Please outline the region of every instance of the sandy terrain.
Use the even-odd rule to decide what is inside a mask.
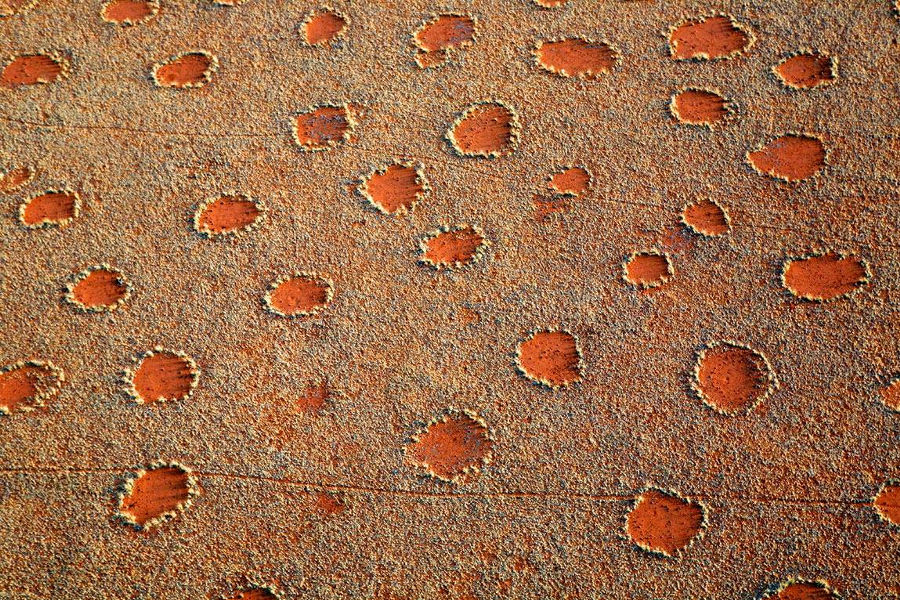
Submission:
[[[900,598],[900,252],[898,196],[900,19],[892,1],[471,0],[463,2],[141,1],[0,0],[0,411],[0,599],[363,599],[616,598],[687,600]]]

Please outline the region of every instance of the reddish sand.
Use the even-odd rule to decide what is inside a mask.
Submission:
[[[786,585],[773,594],[764,597],[771,600],[836,600],[840,597],[831,592],[824,583],[808,582],[794,582]]]
[[[324,492],[320,492],[316,498],[316,508],[323,513],[330,515],[340,514],[346,510],[346,504],[341,499],[341,498],[332,494]]]
[[[443,230],[426,238],[423,243],[423,252],[422,259],[427,263],[439,268],[445,268],[461,266],[475,261],[485,244],[484,236],[476,229],[471,226],[459,226],[459,227],[447,230]]]
[[[0,193],[10,193],[31,182],[34,177],[34,170],[29,167],[26,166],[22,167],[17,167],[12,169],[0,176]]]
[[[587,192],[590,186],[591,180],[591,175],[584,167],[572,167],[553,174],[549,178],[549,188],[556,193],[565,195],[576,196],[581,196]]]
[[[717,344],[701,352],[695,371],[695,386],[702,399],[711,406],[727,414],[732,414],[750,409],[769,393],[772,383],[772,373],[764,358],[753,350],[726,342]]]
[[[727,233],[729,229],[728,217],[723,208],[713,201],[706,199],[702,199],[685,206],[682,213],[682,221],[695,233],[706,236],[718,236]]]
[[[201,207],[195,217],[195,227],[200,232],[211,236],[233,233],[246,229],[253,225],[263,212],[257,203],[243,195],[224,195]]]
[[[759,150],[748,153],[748,160],[755,169],[761,173],[789,181],[799,181],[815,175],[825,164],[825,148],[820,140],[809,136],[788,134],[772,140]]]
[[[515,116],[509,108],[501,104],[487,102],[473,105],[466,109],[448,131],[448,138],[459,153],[464,156],[496,157],[511,152],[515,143],[518,125]]]
[[[77,193],[65,191],[49,191],[33,197],[26,201],[20,212],[22,222],[29,227],[60,225],[77,216],[80,204]]]
[[[196,87],[208,82],[215,67],[215,62],[212,56],[202,52],[189,52],[173,58],[166,62],[161,64],[154,69],[154,78],[158,85],[165,87],[183,88]]]
[[[198,376],[195,366],[186,358],[169,351],[158,351],[146,356],[142,359],[132,378],[133,387],[139,400],[144,403],[180,400],[187,398],[190,394],[197,380]]]
[[[576,340],[572,334],[564,331],[547,331],[536,332],[519,344],[517,351],[517,362],[520,369],[529,379],[553,387],[565,386],[581,380],[581,359]]]
[[[306,43],[310,45],[327,45],[345,30],[347,26],[347,22],[345,18],[336,13],[328,11],[323,11],[312,15],[305,21],[303,29]]]
[[[304,316],[314,314],[325,308],[330,300],[331,286],[327,281],[311,275],[301,274],[289,278],[279,283],[268,293],[267,300],[271,308],[283,316]]]
[[[881,516],[894,525],[900,526],[900,484],[885,485],[874,500],[874,505]]]
[[[348,137],[353,126],[352,119],[346,107],[342,106],[320,106],[298,115],[294,121],[294,130],[295,140],[302,149],[309,150],[323,150],[343,141]]]
[[[0,76],[0,85],[8,87],[16,87],[26,85],[32,85],[40,83],[50,83],[56,81],[63,73],[65,69],[64,64],[57,59],[43,54],[28,54],[17,56],[7,64]]]
[[[812,53],[794,55],[785,60],[773,69],[783,83],[791,87],[802,88],[811,88],[832,82],[834,78],[833,63],[831,57],[824,55]]]
[[[414,34],[414,39],[417,46],[426,52],[432,52],[457,48],[473,43],[475,32],[475,20],[467,15],[458,15],[446,14],[438,16],[422,25]]]
[[[701,531],[704,524],[704,511],[700,505],[670,493],[657,490],[647,490],[641,494],[627,519],[627,533],[636,544],[646,550],[671,556],[683,549],[694,540]]]
[[[103,18],[108,21],[120,24],[134,24],[143,22],[157,13],[159,8],[158,2],[145,0],[113,0],[104,6],[102,13]]]
[[[324,409],[330,397],[330,392],[326,382],[315,384],[307,385],[304,391],[297,400],[295,404],[299,411],[309,413],[319,413]]]
[[[726,100],[716,93],[694,89],[688,89],[676,93],[672,98],[671,105],[672,113],[680,122],[695,125],[702,125],[711,126],[719,123],[725,119],[729,113]]]
[[[71,289],[71,298],[81,306],[88,308],[110,308],[115,306],[128,295],[128,286],[124,281],[120,272],[104,268],[90,270],[79,279]]]
[[[560,7],[566,4],[570,0],[534,0],[535,4],[544,8],[555,8]]]
[[[281,600],[278,596],[270,590],[266,588],[258,588],[251,588],[223,597],[226,600]]]
[[[8,365],[0,369],[0,412],[14,412],[18,410],[27,410],[42,406],[46,397],[54,395],[57,391],[61,382],[60,374],[49,366],[35,362],[26,362],[15,365]]]
[[[611,71],[616,64],[617,54],[608,44],[577,38],[568,38],[560,40],[539,42],[536,53],[538,64],[545,70],[567,77],[579,77],[589,79]]]
[[[868,279],[866,265],[855,256],[842,256],[833,252],[829,252],[798,259],[791,259],[786,262],[783,273],[783,284],[793,294],[806,300],[828,300],[842,296],[864,285]]]
[[[120,500],[119,512],[131,522],[142,528],[151,521],[171,512],[178,511],[187,501],[190,497],[190,474],[178,467],[169,466],[148,469],[137,479],[132,482],[130,492]]]
[[[900,411],[900,378],[896,378],[881,390],[881,399],[886,406],[896,411]]]
[[[412,208],[424,194],[426,190],[424,180],[414,166],[394,163],[384,169],[380,169],[372,173],[363,181],[361,189],[369,200],[380,210],[389,214],[402,213]]]
[[[629,257],[624,264],[624,279],[631,284],[643,288],[656,287],[668,281],[673,275],[673,270],[668,257],[662,254],[651,252],[640,252]]]
[[[669,36],[670,45],[672,56],[678,59],[714,59],[727,58],[748,48],[751,42],[750,36],[736,25],[731,18],[724,16],[714,16],[709,18],[688,21],[676,27]]]
[[[489,460],[493,443],[484,424],[465,413],[453,413],[433,422],[406,447],[406,454],[411,462],[426,469],[429,474],[441,480],[452,481],[473,470],[478,470]]]

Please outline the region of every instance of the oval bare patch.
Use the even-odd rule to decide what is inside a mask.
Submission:
[[[686,205],[682,211],[682,222],[693,232],[701,236],[714,237],[724,235],[730,229],[730,219],[725,209],[716,202],[709,199],[701,199]]]
[[[311,108],[295,117],[293,124],[293,132],[295,141],[300,148],[305,151],[321,151],[331,148],[349,140],[355,124],[355,120],[346,105],[322,105]]]
[[[553,193],[560,195],[578,197],[582,196],[589,191],[592,180],[592,175],[586,168],[578,166],[573,166],[552,174],[549,178],[548,186]]]
[[[670,103],[670,110],[673,116],[680,122],[685,124],[712,127],[725,121],[731,113],[731,109],[727,100],[716,92],[698,89],[685,89],[676,92],[672,97]]]
[[[308,46],[326,46],[330,44],[344,33],[348,25],[348,19],[342,15],[336,12],[328,10],[311,13],[306,17],[301,26],[303,43]]]
[[[67,287],[65,298],[71,304],[84,311],[93,312],[112,311],[125,303],[130,296],[131,286],[120,271],[104,264],[90,267],[77,274],[74,279]]]
[[[462,224],[451,227],[442,227],[426,235],[420,242],[420,248],[421,254],[420,261],[437,269],[456,269],[473,263],[479,260],[483,255],[488,243],[482,231],[475,226]]]
[[[139,357],[135,368],[126,372],[125,382],[130,396],[139,404],[185,400],[191,396],[198,383],[200,373],[195,361],[184,353],[168,350],[158,346]]]
[[[657,287],[669,281],[674,275],[674,269],[668,254],[655,251],[645,251],[633,253],[623,261],[623,278],[627,283],[643,289]]]
[[[673,28],[669,35],[670,52],[673,57],[680,60],[697,59],[709,60],[730,58],[747,51],[753,43],[752,34],[734,22],[730,16],[716,15],[686,21]]]
[[[277,595],[273,589],[266,587],[252,587],[234,593],[227,596],[225,600],[281,600],[281,598]]]
[[[0,193],[11,193],[30,183],[34,179],[35,173],[31,167],[25,166],[13,168],[0,175]]]
[[[581,354],[575,336],[566,331],[550,329],[533,332],[528,338],[519,343],[516,354],[516,364],[519,370],[526,378],[554,389],[569,385],[581,381],[583,367]]]
[[[751,348],[730,342],[720,342],[704,348],[698,353],[697,361],[693,371],[692,384],[694,390],[703,402],[718,412],[728,415],[733,415],[750,411],[771,393],[777,385],[775,374],[764,355]]]
[[[832,83],[836,78],[836,65],[834,60],[829,56],[812,52],[796,54],[786,59],[772,69],[786,87],[801,89],[808,89]]]
[[[158,87],[170,87],[178,89],[199,88],[212,80],[213,74],[218,70],[218,59],[212,54],[203,50],[183,52],[153,66],[152,77]]]
[[[462,14],[441,14],[423,23],[413,34],[413,40],[416,46],[422,51],[428,53],[459,49],[472,44],[475,38],[476,30],[476,21],[474,17]]]
[[[507,155],[513,152],[517,143],[520,126],[516,113],[512,108],[502,103],[488,101],[474,104],[465,109],[451,125],[446,134],[447,139],[458,154],[465,157],[474,157],[495,158]]]
[[[51,190],[29,198],[19,206],[19,218],[21,223],[29,228],[58,227],[64,226],[79,215],[81,206],[81,201],[79,196],[75,191],[68,190]]]
[[[333,297],[333,282],[315,273],[299,272],[278,279],[273,282],[264,298],[265,306],[274,314],[285,317],[302,317],[315,315],[323,311],[329,304]]]
[[[576,77],[584,79],[595,79],[604,74],[612,71],[618,59],[618,53],[606,42],[577,38],[566,38],[539,42],[535,50],[536,61],[539,67],[549,72],[565,77]]]
[[[426,428],[413,436],[412,440],[405,448],[405,454],[410,463],[425,470],[428,475],[445,482],[458,482],[468,474],[479,471],[491,461],[493,442],[486,424],[474,412],[449,410],[429,423]]]
[[[884,387],[880,391],[880,398],[883,404],[893,410],[900,412],[900,376],[894,378]]]
[[[385,214],[402,214],[412,209],[427,193],[428,185],[420,166],[409,162],[396,162],[387,166],[375,169],[362,180],[359,191],[376,209]]]
[[[193,220],[195,231],[209,238],[222,238],[236,235],[253,229],[258,226],[265,216],[265,208],[262,203],[243,194],[226,194],[206,200],[195,213]]]
[[[774,139],[758,150],[748,153],[747,158],[752,167],[759,173],[792,182],[803,180],[813,176],[825,166],[826,152],[823,143],[817,138],[809,135],[797,134],[787,134]]]
[[[118,495],[118,516],[125,522],[133,526],[138,530],[148,530],[173,519],[189,507],[194,497],[199,496],[199,486],[189,469],[177,463],[159,461],[128,475]]]
[[[130,26],[142,23],[148,20],[159,13],[160,6],[158,0],[110,0],[104,4],[101,10],[101,17],[104,21],[124,26]]]
[[[840,596],[833,590],[829,586],[826,581],[812,581],[795,578],[778,585],[761,596],[764,600],[839,600]]]
[[[887,481],[882,487],[874,499],[873,504],[880,518],[893,525],[900,526],[900,482],[896,481]]]
[[[68,61],[60,56],[52,54],[37,53],[35,54],[24,54],[13,57],[11,61],[7,63],[0,75],[0,85],[13,88],[22,86],[51,83],[65,76],[68,70]]]
[[[536,5],[542,8],[549,8],[547,9],[557,8],[563,6],[568,3],[569,0],[532,0]]]
[[[31,411],[45,406],[46,400],[56,395],[65,379],[63,371],[48,361],[28,360],[6,365],[0,368],[0,414],[7,414],[18,411]]]
[[[813,254],[785,261],[782,273],[782,283],[790,293],[799,298],[814,301],[822,301],[834,299],[845,295],[865,285],[869,280],[868,267],[862,260],[854,256],[847,256],[834,252]]]
[[[643,550],[669,557],[677,555],[701,535],[706,523],[706,511],[701,504],[684,498],[675,493],[656,489],[648,489],[637,497],[633,508],[627,518],[626,531],[631,540]]]

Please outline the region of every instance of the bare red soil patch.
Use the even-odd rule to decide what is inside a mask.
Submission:
[[[728,101],[720,95],[714,92],[697,89],[686,89],[677,92],[671,97],[670,110],[673,116],[681,123],[711,127],[721,123],[731,114]]]
[[[139,403],[149,403],[184,400],[190,397],[197,385],[199,377],[199,370],[195,362],[185,354],[157,347],[141,356],[135,369],[126,373],[126,380],[130,395]]]
[[[332,282],[318,275],[311,273],[300,272],[276,280],[271,286],[264,299],[266,305],[270,311],[280,316],[291,317],[311,316],[323,311],[329,304],[333,296],[333,286]]]
[[[178,89],[197,88],[201,87],[212,80],[212,76],[218,70],[218,59],[211,53],[200,50],[182,53],[154,66],[152,72],[153,79],[157,86],[164,87],[170,87]]]
[[[228,595],[226,600],[280,600],[279,596],[270,588],[262,587],[253,587]]]
[[[141,530],[150,529],[174,518],[189,506],[193,497],[199,494],[197,484],[189,470],[179,464],[158,462],[136,472],[129,477],[119,494],[118,515],[126,522]]]
[[[791,182],[803,180],[813,176],[825,165],[826,153],[824,146],[819,139],[811,136],[799,134],[788,134],[772,140],[760,149],[747,154],[747,158],[752,167],[760,173]]]
[[[300,412],[317,414],[324,410],[331,396],[331,394],[327,381],[322,381],[307,385],[301,395],[296,401],[295,406]]]
[[[590,187],[592,179],[591,173],[583,167],[574,166],[555,173],[550,176],[548,184],[550,190],[557,194],[576,197],[579,197],[587,193]]]
[[[900,526],[900,482],[896,481],[888,481],[881,489],[874,499],[873,504],[879,516],[884,520],[894,525]]]
[[[345,511],[347,507],[345,503],[340,497],[331,493],[321,492],[316,495],[316,509],[327,515],[336,515]]]
[[[458,225],[453,227],[443,227],[428,234],[420,243],[421,256],[420,261],[437,269],[455,269],[476,262],[483,255],[488,243],[480,229],[471,225]]]
[[[73,282],[68,285],[65,298],[70,303],[83,310],[91,312],[110,311],[119,307],[129,298],[131,290],[129,284],[120,271],[106,265],[97,265],[89,268],[77,274]]]
[[[535,55],[538,66],[547,71],[565,77],[576,77],[584,79],[594,79],[613,70],[618,59],[618,54],[608,43],[579,38],[567,38],[539,42],[535,50]]]
[[[220,238],[249,231],[259,224],[265,213],[265,208],[260,202],[242,194],[227,194],[207,200],[199,207],[194,216],[194,227],[197,232],[211,238]]]
[[[420,167],[408,162],[399,162],[374,170],[363,179],[358,190],[376,209],[386,214],[402,214],[410,210],[424,197],[428,190],[428,184]]]
[[[320,151],[328,149],[348,140],[355,125],[355,121],[347,106],[343,105],[323,105],[317,107],[313,107],[295,117],[293,124],[293,132],[295,141],[302,150],[309,151]]]
[[[631,254],[623,263],[623,277],[626,282],[637,287],[644,289],[660,286],[670,280],[674,275],[674,270],[667,254],[654,251],[645,251]]]
[[[707,405],[724,414],[732,415],[751,410],[770,394],[776,384],[774,372],[765,357],[760,353],[748,347],[728,342],[720,342],[700,350],[694,370],[692,384],[696,393]]]
[[[348,25],[348,19],[342,15],[332,11],[325,10],[308,15],[301,26],[303,42],[307,45],[312,46],[324,46],[329,44],[343,34]]]
[[[145,22],[158,13],[160,6],[158,0],[111,0],[103,5],[101,12],[101,16],[104,21],[125,26],[133,25]]]
[[[881,400],[886,406],[896,411],[900,411],[900,377],[896,377],[890,381],[888,385],[881,390]]]
[[[762,597],[769,600],[837,600],[841,597],[830,588],[826,582],[820,581],[810,581],[795,579],[782,584]]]
[[[732,57],[749,49],[753,42],[752,36],[748,31],[737,25],[731,17],[720,15],[687,21],[675,27],[669,34],[669,39],[671,55],[675,58],[684,60],[691,59],[723,59]]]
[[[58,226],[64,226],[79,215],[81,206],[81,200],[77,193],[70,190],[51,190],[30,198],[19,206],[19,217],[22,224],[30,228],[36,228]]]
[[[475,157],[494,158],[510,154],[516,147],[520,127],[518,119],[513,109],[503,103],[495,102],[480,102],[466,108],[456,119],[446,133],[446,137],[458,154],[467,157]]]
[[[68,69],[68,61],[61,57],[48,54],[22,54],[14,57],[11,61],[7,63],[0,75],[0,86],[10,87],[14,88],[29,85],[52,83],[65,76]]]
[[[532,0],[535,4],[543,8],[557,8],[563,6],[568,3],[569,0]]]
[[[44,406],[47,399],[56,395],[64,381],[63,371],[49,362],[43,361],[29,360],[7,365],[0,368],[0,414],[7,414],[18,411],[30,411]]]
[[[446,58],[448,51],[456,50],[471,45],[475,39],[477,23],[474,17],[462,14],[441,14],[423,23],[413,34],[413,40],[420,53],[432,53],[437,55],[439,60]]]
[[[793,88],[807,89],[829,84],[836,79],[835,63],[831,57],[817,53],[801,53],[788,58],[772,69],[784,85]]]
[[[486,424],[476,415],[468,411],[458,412],[451,410],[431,422],[425,429],[414,436],[411,443],[406,446],[406,456],[411,463],[424,469],[429,475],[442,481],[455,482],[472,472],[478,472],[491,461],[493,443]]]
[[[868,268],[862,260],[854,256],[846,256],[833,252],[814,254],[785,261],[782,273],[782,283],[790,293],[802,299],[814,301],[831,300],[845,295],[865,285],[869,279]]]
[[[730,229],[730,221],[725,209],[716,202],[708,199],[700,199],[685,206],[681,214],[682,221],[691,231],[703,236],[712,237],[724,235]]]
[[[567,331],[555,330],[541,330],[533,333],[518,345],[516,356],[516,363],[520,372],[529,379],[552,388],[563,387],[581,380],[583,368],[581,354],[575,337]]]
[[[634,507],[627,517],[626,530],[628,535],[633,542],[644,550],[666,556],[674,556],[686,548],[701,534],[706,523],[706,516],[703,506],[673,493],[655,489],[650,489],[643,492],[636,500]]]
[[[0,175],[0,193],[10,193],[28,184],[33,180],[35,173],[33,169],[27,166],[13,168],[6,172]]]

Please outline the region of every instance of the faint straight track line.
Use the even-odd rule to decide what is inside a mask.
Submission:
[[[191,471],[200,478],[218,478],[301,487],[308,491],[332,491],[421,498],[456,499],[482,498],[513,499],[535,499],[584,500],[594,502],[626,502],[634,499],[635,494],[596,493],[577,491],[554,491],[508,490],[493,492],[483,492],[459,490],[449,492],[433,492],[355,484],[318,482],[263,475],[254,475],[201,470]],[[789,498],[777,496],[754,496],[735,494],[684,494],[688,498],[704,501],[741,501],[762,504],[819,505],[855,506],[872,504],[870,499]],[[135,469],[128,467],[107,467],[85,468],[50,466],[0,468],[0,474],[56,474],[60,475],[77,474],[112,474],[121,476]]]

